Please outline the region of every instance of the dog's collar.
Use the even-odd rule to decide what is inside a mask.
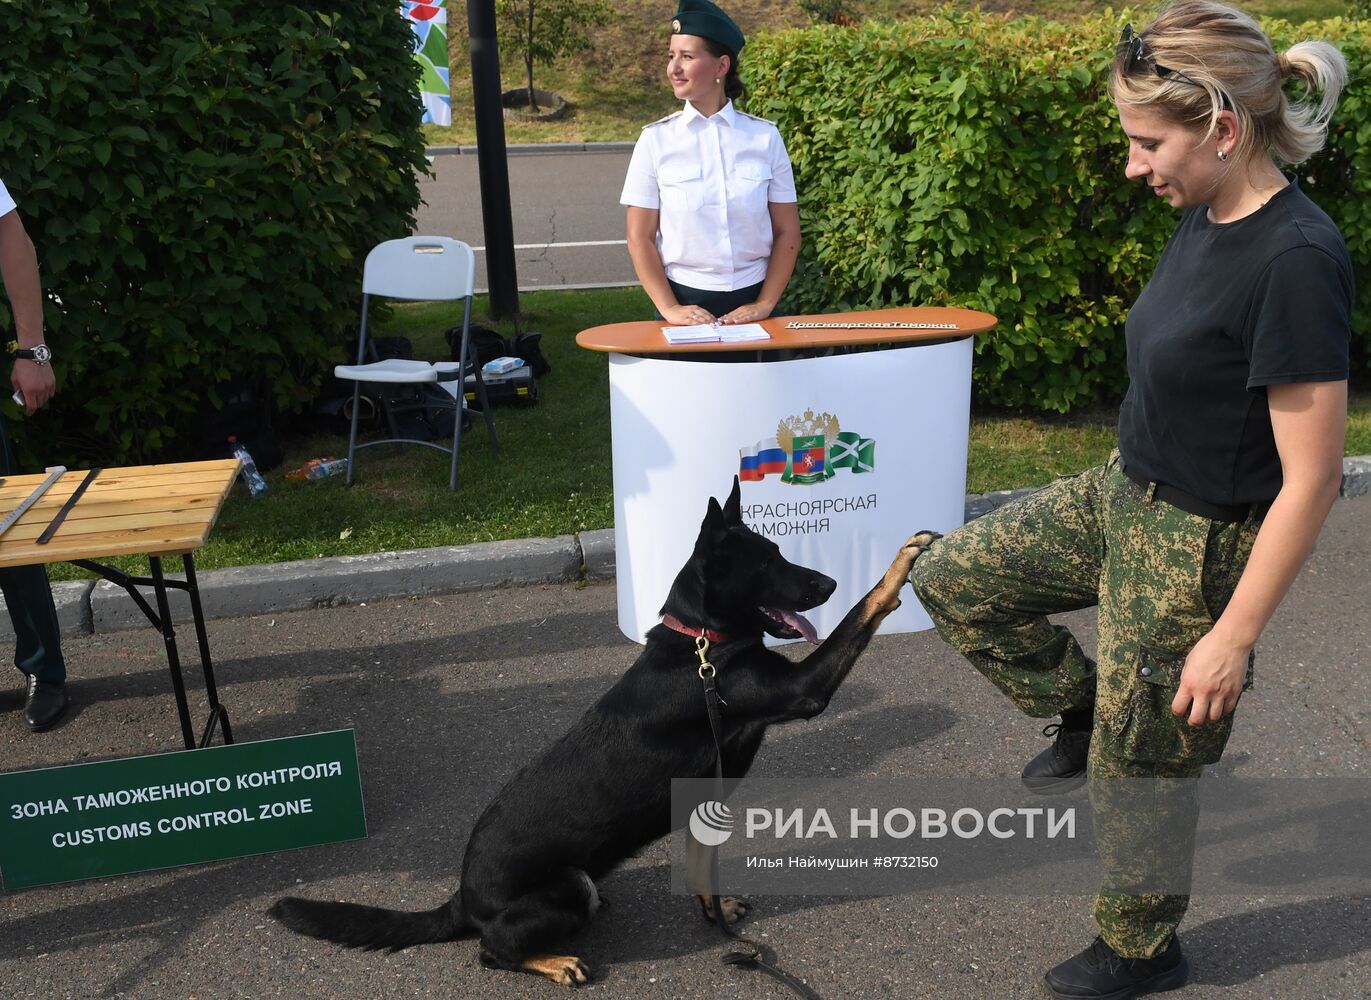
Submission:
[[[714,630],[702,628],[693,628],[684,624],[674,616],[668,613],[662,615],[662,623],[673,630],[685,635],[693,637],[705,636],[712,643],[718,643],[728,641],[729,637],[723,633]]]

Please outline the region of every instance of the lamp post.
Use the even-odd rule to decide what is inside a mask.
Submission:
[[[467,7],[471,57],[475,125],[485,242],[490,311],[494,318],[515,317],[518,312],[518,291],[502,104],[494,0],[468,0]]]

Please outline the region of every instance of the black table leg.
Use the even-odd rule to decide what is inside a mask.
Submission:
[[[185,687],[167,594],[168,588],[187,591],[190,599],[210,713],[198,747],[209,746],[216,724],[221,727],[225,744],[233,743],[227,710],[219,703],[192,555],[186,552],[183,557],[186,574],[184,582],[164,577],[160,556],[149,556],[151,577],[133,577],[113,567],[86,560],[72,560],[73,564],[92,571],[124,589],[150,622],[163,635],[184,743],[187,750],[196,748]],[[138,590],[138,586],[152,586],[157,606],[155,610]]]
[[[201,747],[209,746],[216,722],[221,726],[224,744],[232,744],[233,740],[228,713],[219,701],[205,624],[194,567],[192,553],[184,553],[183,558],[186,587],[190,601],[195,628],[210,714],[200,743]]]
[[[159,622],[153,623],[161,630],[166,650],[184,742],[187,749],[196,749],[182,673],[180,667],[179,656],[160,557],[150,555],[149,560]]]

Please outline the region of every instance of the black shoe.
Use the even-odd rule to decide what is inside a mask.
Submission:
[[[1043,979],[1049,995],[1062,1000],[1123,1000],[1149,993],[1169,991],[1185,985],[1188,977],[1188,964],[1182,953],[1177,939],[1173,936],[1166,949],[1159,955],[1150,959],[1130,959],[1119,956],[1101,936],[1086,950],[1050,970]]]
[[[28,692],[23,714],[24,721],[31,731],[38,732],[47,729],[59,719],[67,706],[68,701],[63,685],[44,682],[31,675],[28,682]]]
[[[1053,723],[1043,729],[1043,736],[1055,737],[1054,744],[1037,755],[1023,768],[1022,781],[1031,791],[1040,794],[1061,794],[1077,788],[1085,783],[1088,753],[1091,736],[1091,730],[1068,728],[1062,723]]]

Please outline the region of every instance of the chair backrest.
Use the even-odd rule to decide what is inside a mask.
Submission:
[[[473,249],[463,241],[439,236],[414,236],[382,242],[371,250],[364,263],[363,294],[415,300],[454,300],[473,295],[475,276],[475,259]]]

